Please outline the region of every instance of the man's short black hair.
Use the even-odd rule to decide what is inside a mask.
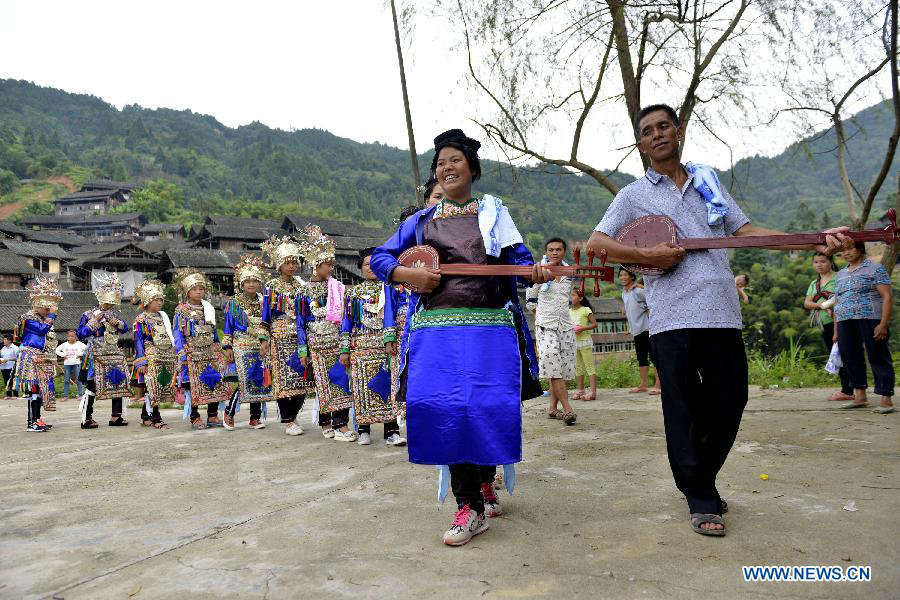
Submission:
[[[652,104],[641,109],[634,123],[635,131],[639,133],[639,125],[641,120],[649,114],[653,112],[662,111],[666,112],[671,118],[676,127],[680,125],[680,121],[676,112],[672,107],[666,104]]]
[[[359,251],[359,255],[357,263],[357,268],[361,269],[365,258],[371,256],[376,248],[374,247],[367,247]]]
[[[554,243],[554,242],[562,244],[564,251],[567,251],[567,245],[565,241],[561,238],[557,237],[554,237],[549,239],[545,242],[545,251],[547,247],[548,247],[550,243]]]
[[[856,241],[854,244],[855,249],[859,250],[862,254],[866,255],[866,250],[865,243],[861,241]]]
[[[12,336],[7,334],[5,336],[4,334],[4,339],[12,341]]]

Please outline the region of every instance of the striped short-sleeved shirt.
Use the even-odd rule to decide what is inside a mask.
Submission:
[[[681,263],[671,271],[662,275],[644,277],[647,303],[650,309],[649,330],[651,335],[671,330],[690,328],[742,328],[741,312],[733,275],[729,266],[727,249],[688,251]],[[693,178],[690,174],[683,188],[679,189],[669,177],[660,174],[650,168],[644,176],[628,185],[618,193],[595,230],[614,237],[622,227],[634,220],[647,215],[666,215],[675,222],[678,238],[715,237],[729,236],[750,221],[727,191],[721,190],[728,207],[728,213],[714,225],[708,225],[706,203],[693,184]]]

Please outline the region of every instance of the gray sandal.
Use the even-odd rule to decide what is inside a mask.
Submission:
[[[691,527],[694,532],[703,535],[720,537],[725,535],[725,525],[722,516],[714,514],[696,513],[691,513]],[[702,528],[701,524],[709,523],[713,524],[722,525],[724,529],[710,529]]]
[[[557,409],[555,410],[547,413],[547,418],[549,419],[562,420],[564,416],[564,414],[561,410]]]
[[[576,421],[578,415],[574,412],[568,412],[563,415],[562,419],[566,425],[573,425]]]

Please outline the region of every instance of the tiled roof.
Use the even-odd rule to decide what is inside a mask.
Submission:
[[[34,230],[28,230],[23,236],[28,240],[36,242],[57,244],[65,248],[71,248],[89,243],[90,240],[73,232],[58,230],[44,230],[40,231]]]
[[[98,254],[101,255],[109,254],[134,243],[129,241],[125,241],[121,242],[92,243],[80,246],[71,250],[72,255]]]
[[[212,225],[234,227],[250,227],[277,230],[281,229],[281,222],[273,220],[260,219],[248,217],[238,217],[218,215],[211,215],[206,218],[206,225]]]
[[[27,229],[14,224],[7,221],[0,221],[0,232],[9,235],[25,235],[31,233],[32,230]]]
[[[27,275],[38,274],[37,270],[27,264],[27,261],[20,256],[8,250],[0,249],[0,274],[7,275]]]
[[[279,235],[284,233],[281,229],[250,226],[226,225],[221,225],[207,224],[201,230],[196,237],[199,239],[209,238],[230,239],[244,240],[248,242],[254,242],[258,243],[263,241],[274,235]]]
[[[55,330],[60,341],[64,339],[65,332],[78,326],[82,314],[89,309],[97,306],[97,299],[91,291],[62,291],[63,300],[59,306],[59,313],[54,325]],[[26,312],[30,306],[26,290],[0,290],[0,322],[4,331],[12,330],[20,316]],[[121,318],[131,325],[140,308],[124,302],[113,311]]]
[[[43,258],[69,259],[73,257],[57,244],[46,244],[26,241],[4,240],[1,243],[9,250],[20,256]]]
[[[173,248],[185,248],[189,247],[188,243],[182,240],[161,239],[157,240],[147,240],[136,243],[136,246],[149,254],[162,256],[166,250]]]
[[[82,185],[82,189],[98,189],[121,190],[130,191],[141,187],[134,183],[117,181],[102,179],[104,180],[94,180],[86,182]]]
[[[200,269],[209,268],[233,268],[243,254],[252,253],[248,251],[229,251],[198,248],[174,248],[166,251],[166,255],[174,268],[193,267]]]
[[[181,224],[157,223],[150,223],[141,228],[142,233],[174,232],[181,231],[185,226]]]
[[[144,217],[138,213],[122,213],[120,214],[90,215],[38,215],[25,217],[20,220],[24,225],[57,225],[75,227],[90,225],[97,225],[128,222],[136,219],[144,221]]]
[[[295,215],[289,215],[282,221],[281,228],[286,230],[295,229],[301,230],[309,224],[318,225],[327,236],[361,237],[380,237],[384,242],[393,232],[389,230],[364,226],[351,221],[335,220],[309,216]]]
[[[86,202],[93,200],[105,200],[117,194],[119,190],[113,189],[108,190],[86,191],[81,191],[72,193],[54,200],[54,203]]]

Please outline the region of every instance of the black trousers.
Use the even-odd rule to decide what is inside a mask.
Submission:
[[[450,486],[456,500],[458,509],[468,504],[471,509],[480,514],[484,512],[484,502],[481,490],[481,485],[487,483],[493,484],[497,466],[485,466],[468,463],[460,464],[449,465],[450,475]]]
[[[383,436],[385,440],[395,433],[399,434],[400,429],[397,421],[395,420],[384,423],[384,431]],[[371,424],[362,424],[358,426],[358,431],[360,434],[365,433],[371,433]]]
[[[113,418],[121,416],[122,412],[123,400],[122,398],[114,398],[111,402],[112,406],[111,411],[111,415]],[[94,396],[90,396],[87,402],[86,415],[86,420],[90,421],[92,418],[94,406]]]
[[[305,399],[305,395],[300,395],[283,398],[279,398],[277,401],[281,419],[281,423],[289,423],[294,421],[299,413],[302,409]]]
[[[834,322],[823,325],[822,338],[828,353],[830,353],[833,343],[835,323]],[[850,384],[849,376],[846,366],[840,368],[838,373],[841,384],[841,392],[848,395],[853,395],[853,388]]]
[[[10,386],[10,380],[12,379],[13,369],[0,369],[0,373],[1,371],[7,398],[13,396],[13,392]]]
[[[678,329],[651,335],[651,353],[662,387],[662,404],[669,462],[677,488],[685,495],[691,512],[721,514],[721,499],[716,488],[716,477],[734,443],[748,398],[748,368],[741,331],[737,329]]]
[[[250,412],[250,419],[260,419],[262,414],[262,404],[259,402],[249,402]],[[234,417],[237,411],[238,403],[235,396],[226,407],[226,411],[229,416]]]
[[[349,423],[349,407],[337,411],[321,413],[319,415],[319,427],[329,427],[332,429],[337,430],[348,425]]]
[[[83,382],[87,390],[93,394],[88,397],[86,412],[86,420],[90,421],[93,414],[94,403],[96,390],[95,382],[91,379],[85,381],[83,378]],[[111,417],[117,417],[121,416],[123,403],[122,398],[114,398],[112,401]],[[86,379],[87,370],[82,370],[81,373]]]
[[[217,416],[219,402],[209,402],[206,406],[207,419],[212,418]],[[200,418],[199,406],[192,406],[190,415],[190,419],[192,420]]]
[[[146,409],[146,405],[142,403],[141,416],[141,420],[144,421],[148,420],[154,423],[158,423],[162,422],[162,418],[158,406],[152,406],[152,412],[148,413]]]
[[[873,334],[880,320],[870,319],[852,319],[838,322],[838,341],[839,349],[844,366],[848,373],[850,385],[853,389],[864,389],[868,387],[864,350],[872,369],[875,381],[874,393],[884,396],[893,396],[895,377],[891,355],[888,344],[889,336],[883,340],[875,340]]]
[[[27,424],[30,425],[41,418],[41,411],[42,401],[39,396],[36,399],[33,395],[27,399],[28,413],[28,417]]]

